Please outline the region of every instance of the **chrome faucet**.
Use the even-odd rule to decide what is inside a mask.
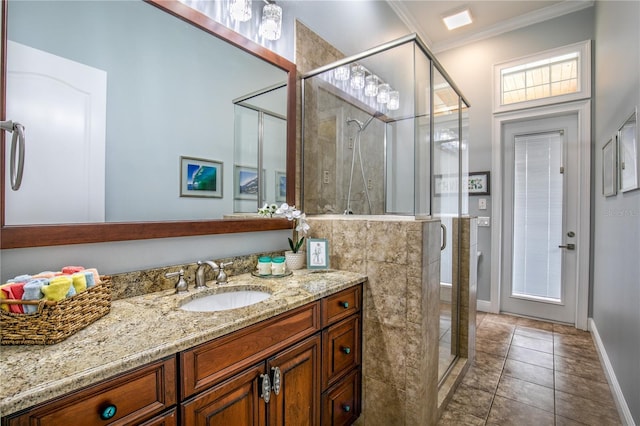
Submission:
[[[206,287],[205,276],[205,269],[206,265],[210,266],[214,272],[221,272],[221,269],[215,262],[206,260],[208,261],[198,261],[197,263],[198,267],[196,272],[195,283],[195,288],[199,288]]]

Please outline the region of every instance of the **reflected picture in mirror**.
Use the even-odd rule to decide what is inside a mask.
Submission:
[[[235,199],[246,199],[253,200],[257,199],[258,193],[258,183],[259,179],[258,177],[257,168],[235,165]]]
[[[277,202],[286,202],[286,172],[275,170],[275,180],[276,184],[275,193],[276,193],[275,200]]]
[[[223,186],[223,164],[220,162],[209,160],[187,157],[181,157],[180,161],[181,165],[181,186],[180,197],[187,197],[218,198],[223,198],[222,188]]]

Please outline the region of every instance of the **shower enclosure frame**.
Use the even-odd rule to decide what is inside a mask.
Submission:
[[[428,72],[429,86],[429,144],[428,148],[429,160],[422,165],[428,165],[428,186],[429,196],[424,198],[425,203],[428,199],[428,213],[416,212],[420,205],[417,183],[419,171],[419,160],[417,154],[414,159],[413,182],[413,216],[417,219],[434,217],[434,174],[436,158],[435,151],[437,142],[434,136],[436,125],[435,100],[436,72],[441,76],[457,97],[457,129],[458,145],[456,153],[457,157],[457,173],[459,177],[457,185],[457,212],[453,215],[458,218],[468,213],[468,204],[463,204],[464,198],[468,196],[468,191],[463,190],[463,175],[469,172],[464,168],[462,146],[468,132],[463,129],[463,111],[468,110],[470,104],[434,55],[416,34],[414,33],[321,67],[301,75],[301,97],[302,101],[301,114],[301,135],[300,174],[301,178],[300,193],[300,202],[304,209],[305,197],[305,152],[307,109],[305,105],[307,98],[306,80],[343,66],[348,66],[359,61],[404,45],[412,43],[420,50],[429,62],[425,68]],[[383,139],[383,202],[385,214],[399,214],[389,212],[387,192],[388,154],[388,135],[385,127]],[[416,50],[414,50],[412,87],[413,115],[401,119],[411,118],[415,120],[427,114],[418,112],[419,108],[416,92]],[[456,333],[455,353],[444,373],[439,376],[439,385],[444,382],[455,365],[460,353],[459,332],[457,328]],[[456,299],[452,303],[452,308],[457,318],[455,323],[459,325],[460,313],[460,296],[458,290]],[[415,154],[419,123],[415,122],[413,126],[413,145]],[[452,267],[457,269],[457,275],[460,276],[460,262]],[[446,241],[446,231],[453,232],[443,227],[443,240]],[[352,156],[356,155],[354,144]],[[460,240],[456,247],[461,248]],[[360,109],[356,104],[350,105]],[[342,99],[349,105],[348,100]],[[458,233],[459,239],[462,233]]]
[[[430,134],[430,178],[433,179],[434,119],[434,92],[433,71],[437,70],[447,82],[451,88],[458,96],[458,135],[462,136],[462,115],[463,105],[469,108],[470,104],[452,79],[430,50],[419,37],[416,32],[397,39],[315,69],[300,76],[301,84],[301,95],[302,103],[301,114],[300,171],[301,181],[304,181],[305,160],[304,156],[305,148],[305,98],[305,80],[342,66],[344,66],[409,43],[415,43],[420,49],[430,62]],[[462,206],[462,179],[459,179],[458,206]],[[304,209],[304,184],[300,184],[300,204]],[[430,197],[430,211],[432,208],[432,203],[434,195],[433,187],[431,184]],[[459,170],[463,169],[462,156],[459,156]],[[385,157],[387,141],[385,133],[384,139]],[[385,174],[387,165],[384,161]],[[386,195],[386,178],[384,191]],[[385,212],[387,211],[385,197]]]

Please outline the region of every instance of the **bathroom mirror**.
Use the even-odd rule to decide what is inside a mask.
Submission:
[[[136,16],[131,11],[115,25],[108,27],[103,13],[93,25],[89,19],[78,20],[77,25],[86,29],[87,36],[79,37],[61,21],[49,18],[58,33],[72,32],[73,49],[87,40],[100,44],[107,38],[121,41],[106,54],[86,53],[96,57],[93,68],[108,68],[106,63],[116,57],[126,60],[120,67],[120,74],[136,76],[135,83],[117,85],[116,70],[107,75],[105,190],[105,221],[70,221],[66,223],[28,223],[12,224],[6,220],[6,158],[2,159],[2,249],[14,248],[253,231],[284,229],[289,225],[283,220],[222,219],[223,215],[234,213],[234,98],[260,90],[279,81],[285,84],[284,109],[287,117],[295,117],[295,64],[250,41],[209,18],[177,1],[150,0],[146,2],[64,2],[64,7],[87,7],[98,4],[104,7],[128,7],[151,15]],[[184,157],[203,159],[221,174],[219,197],[182,197],[180,168]],[[286,199],[293,203],[295,184],[295,118],[285,122],[280,157],[286,159],[282,171],[286,173]],[[7,88],[7,28],[11,33],[13,2],[2,2],[2,87]],[[208,51],[216,42],[222,51],[210,57],[189,52],[205,46]],[[158,121],[145,121],[146,132],[131,139],[126,139],[143,121],[152,118]],[[190,107],[193,99],[198,99],[200,109],[190,110],[187,117],[179,117],[182,109]],[[161,42],[156,51],[138,50],[140,44]],[[59,2],[15,2],[21,4],[38,3],[38,8],[53,4],[53,8],[61,8]],[[110,98],[119,96],[127,102],[123,105],[110,106]],[[110,127],[109,118],[122,115],[119,127]],[[153,89],[138,96],[132,90],[145,85]],[[7,103],[3,91],[1,118],[6,119]],[[151,72],[137,73],[133,71],[143,67],[151,63]],[[222,98],[222,107],[203,103],[208,98],[213,102]],[[159,75],[173,76],[174,81],[157,81]],[[125,207],[118,210],[111,205],[114,199]],[[163,23],[160,32],[151,25],[156,21]],[[208,91],[203,97],[197,90],[200,85]],[[219,69],[229,70],[228,77],[220,75]],[[138,33],[125,37],[124,32],[131,30]],[[152,186],[142,186],[142,181],[152,181]],[[110,167],[116,163],[115,173],[110,175]],[[223,204],[228,207],[214,212],[216,207]],[[205,67],[213,62],[215,69]],[[101,21],[104,28],[95,28]],[[167,25],[176,25],[170,32]],[[1,153],[6,157],[6,146]],[[62,56],[60,51],[50,52]]]

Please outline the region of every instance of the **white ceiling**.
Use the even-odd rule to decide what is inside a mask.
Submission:
[[[594,0],[469,0],[465,1],[453,0],[386,0],[412,32],[416,32],[434,52],[442,51],[520,28],[592,6]],[[450,12],[458,11],[466,7],[470,8],[473,24],[451,31],[447,30],[441,18]]]

